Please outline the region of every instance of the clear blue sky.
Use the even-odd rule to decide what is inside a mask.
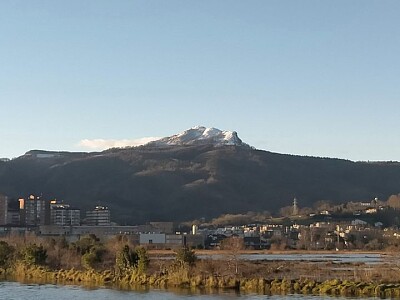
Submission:
[[[283,153],[344,158],[354,160],[400,160],[400,1],[365,0],[353,1],[283,1],[225,1],[103,0],[34,1],[2,0],[0,6],[0,157],[16,157],[31,149],[91,151],[79,143],[83,140],[133,140],[144,137],[160,137],[174,134],[196,125],[237,131],[242,140],[260,149]]]

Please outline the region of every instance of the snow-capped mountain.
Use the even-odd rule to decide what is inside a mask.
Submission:
[[[147,145],[152,146],[165,146],[190,145],[209,144],[213,144],[214,146],[233,145],[239,146],[246,145],[238,136],[235,131],[223,131],[216,128],[209,128],[202,126],[196,126],[184,131],[181,133],[167,137],[148,143]]]

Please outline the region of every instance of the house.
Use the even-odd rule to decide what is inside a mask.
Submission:
[[[366,214],[376,214],[377,212],[377,208],[373,208],[369,207],[371,208],[367,208],[365,211]]]
[[[352,221],[351,224],[353,226],[366,226],[368,223],[364,221],[359,219],[356,219]]]

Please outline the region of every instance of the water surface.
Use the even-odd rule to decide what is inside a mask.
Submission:
[[[383,258],[381,254],[377,254],[371,253],[372,254],[358,253],[338,253],[316,254],[300,254],[297,253],[293,254],[243,254],[239,256],[240,259],[253,261],[262,260],[273,261],[277,260],[292,261],[311,261],[316,262],[327,261],[331,261],[335,263],[358,263],[375,264],[383,262]],[[218,254],[212,255],[199,255],[198,258],[209,259],[222,259],[226,258],[226,255]]]
[[[105,288],[86,288],[81,286],[67,285],[37,284],[26,284],[15,282],[0,282],[0,299],[15,300],[27,299],[38,300],[47,300],[51,299],[64,300],[70,300],[74,299],[85,300],[93,299],[100,300],[134,300],[138,299],[149,300],[170,300],[174,299],[183,300],[215,300],[219,299],[228,300],[232,299],[243,300],[258,300],[273,299],[292,300],[299,299],[304,300],[331,299],[343,300],[352,298],[333,297],[325,296],[293,295],[277,295],[273,296],[250,294],[240,294],[233,292],[222,292],[210,294],[209,293],[193,292],[186,290],[174,290],[173,292],[166,290],[157,290],[157,289],[138,291],[127,291]],[[361,298],[364,299],[375,299],[373,298]]]

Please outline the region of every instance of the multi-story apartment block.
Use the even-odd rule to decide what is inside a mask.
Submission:
[[[21,225],[28,226],[48,225],[50,222],[50,215],[49,202],[41,198],[41,196],[30,195],[27,199],[23,198],[19,199],[20,207],[20,219]]]
[[[4,195],[0,194],[0,225],[4,225],[7,224],[8,208],[8,197]]]
[[[7,225],[17,226],[20,225],[20,211],[19,209],[11,208],[9,207],[7,214]]]
[[[110,217],[110,211],[108,207],[102,206],[96,206],[94,210],[88,211],[86,213],[86,223],[87,225],[100,226],[108,226],[111,224]]]
[[[80,225],[80,209],[74,208],[67,204],[63,204],[62,202],[58,202],[57,200],[54,200],[50,201],[50,224],[52,225],[67,226],[76,226]]]

